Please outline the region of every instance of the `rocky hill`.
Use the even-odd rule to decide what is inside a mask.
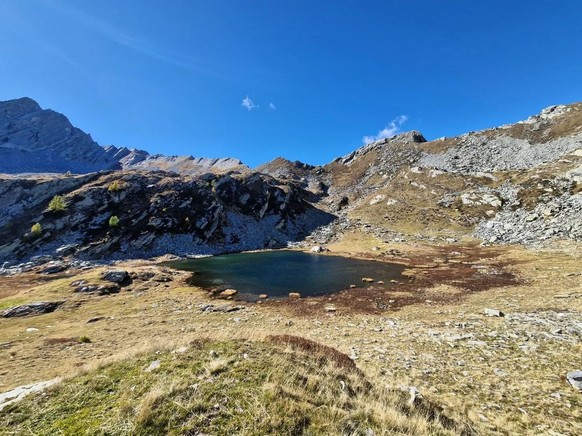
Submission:
[[[537,243],[552,239],[582,240],[582,103],[566,106],[554,106],[522,122],[427,142],[419,132],[409,132],[369,144],[321,168],[322,177],[329,188],[327,201],[331,211],[341,209],[352,226],[365,226],[376,229],[376,234],[404,239],[421,236],[454,239],[477,237],[487,242],[524,243]]]
[[[300,240],[316,228],[330,222],[333,216],[313,207],[305,200],[306,194],[301,188],[291,183],[280,182],[269,176],[256,173],[243,175],[234,173],[222,175],[208,174],[198,177],[184,176],[166,172],[122,171],[73,177],[37,178],[17,178],[0,180],[0,200],[7,206],[0,217],[0,259],[6,261],[34,255],[74,254],[84,258],[113,258],[155,256],[170,253],[185,255],[190,254],[204,254],[286,246],[289,241]],[[61,194],[64,205],[56,210],[47,206],[55,194]],[[39,223],[39,232],[31,232],[31,223]]]
[[[191,156],[173,156],[151,155],[146,151],[113,146],[101,147],[88,134],[73,126],[65,116],[54,111],[42,109],[37,102],[29,98],[18,99],[0,102],[0,173],[63,173],[68,172],[79,174],[116,169],[136,169],[148,171],[165,170],[189,175],[200,174],[210,171],[222,172],[230,170],[245,170],[249,168],[239,160],[231,158],[195,158]]]

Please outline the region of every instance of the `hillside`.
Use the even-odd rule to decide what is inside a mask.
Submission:
[[[306,199],[310,195],[301,188],[289,182],[282,182],[260,173],[192,176],[180,176],[175,173],[132,171],[125,171],[66,177],[0,179],[0,200],[5,206],[0,216],[0,261],[12,261],[36,255],[72,255],[88,259],[146,257],[168,254],[210,254],[264,248],[285,247],[289,241],[299,241],[316,228],[331,221],[333,216],[310,205]],[[62,210],[51,210],[48,205],[55,194],[60,194],[64,204]],[[38,234],[31,233],[31,223],[38,223],[42,229]],[[111,220],[113,216],[119,221],[114,225]]]

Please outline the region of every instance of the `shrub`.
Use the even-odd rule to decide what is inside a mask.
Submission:
[[[114,193],[120,191],[122,188],[122,184],[117,180],[115,180],[109,185],[108,190],[109,192]]]
[[[67,206],[63,197],[59,195],[55,195],[51,201],[49,203],[48,207],[48,211],[53,212],[60,212],[66,210]]]
[[[34,236],[39,236],[42,232],[42,227],[40,223],[35,223],[31,228],[31,234]]]
[[[114,215],[110,217],[109,222],[109,226],[112,227],[116,227],[119,225],[120,221],[120,219],[116,216]]]

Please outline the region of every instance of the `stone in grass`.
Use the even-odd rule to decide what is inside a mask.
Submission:
[[[582,393],[582,371],[578,370],[574,371],[572,371],[567,374],[567,380],[572,387],[576,389],[580,392]]]
[[[362,277],[362,282],[369,283],[373,283],[374,281],[374,279],[369,277],[364,277],[363,279]]]
[[[103,280],[104,280],[119,284],[124,284],[128,282],[130,278],[128,272],[123,270],[107,270],[102,275]]]
[[[151,363],[145,370],[147,372],[152,372],[160,368],[161,364],[162,363],[158,360],[156,360],[152,362]]]
[[[289,298],[292,299],[297,299],[301,298],[301,297],[300,293],[292,292],[290,293],[289,294]]]
[[[499,310],[495,309],[486,308],[484,311],[485,315],[489,317],[504,317],[505,315],[504,313]]]
[[[58,301],[56,302],[35,302],[27,304],[11,307],[2,312],[2,317],[6,318],[19,317],[31,315],[38,315],[52,312],[58,308],[65,301]]]

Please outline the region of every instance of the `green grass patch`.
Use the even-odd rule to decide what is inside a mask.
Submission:
[[[321,354],[331,349],[302,345],[296,349],[292,343],[238,342],[199,341],[192,344],[184,353],[158,352],[111,364],[66,381],[42,394],[29,397],[19,403],[6,407],[0,414],[0,434],[68,435],[89,434],[140,435],[219,434],[366,434],[369,428],[377,434],[458,434],[468,429],[438,418],[438,413],[427,413],[427,407],[409,406],[402,394],[373,387],[358,369],[345,364],[344,358],[337,350],[324,359]],[[160,362],[159,369],[145,371],[155,359]]]

